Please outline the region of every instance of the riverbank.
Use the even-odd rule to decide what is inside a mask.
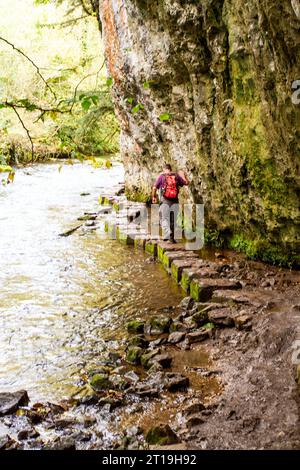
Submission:
[[[151,312],[137,303],[134,315],[125,315],[123,323],[115,330],[112,324],[104,336],[106,347],[82,368],[81,378],[82,390],[73,398],[54,405],[47,403],[24,406],[24,402],[14,407],[0,421],[3,448],[100,449],[122,448],[135,449],[164,444],[166,448],[212,449],[299,449],[299,392],[297,382],[297,343],[300,339],[299,330],[300,302],[299,273],[248,261],[230,252],[205,252],[196,254],[198,275],[191,273],[192,266],[183,266],[182,249],[159,247],[156,241],[156,248],[146,250],[150,254],[142,255],[145,268],[151,267],[156,274],[156,283],[152,284],[150,292],[155,304]],[[165,269],[180,283],[186,268],[199,287],[205,273],[206,288],[186,291],[194,295],[172,305],[160,306],[158,277]],[[80,228],[65,238],[78,240],[88,233],[98,233],[105,225],[108,230],[112,210],[107,199],[106,205],[83,215]],[[117,230],[121,243],[112,240],[107,247],[117,253],[118,247],[128,252],[129,259],[140,253],[139,247],[154,247],[155,243],[148,241],[132,243]],[[130,274],[138,273],[139,268],[137,264]],[[156,253],[162,262],[156,263]],[[145,281],[149,285],[150,278],[146,276]]]

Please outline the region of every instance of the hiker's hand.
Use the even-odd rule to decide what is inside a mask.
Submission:
[[[153,196],[152,198],[152,202],[153,204],[157,204],[158,200],[156,196]]]

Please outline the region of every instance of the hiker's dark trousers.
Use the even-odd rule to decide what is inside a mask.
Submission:
[[[166,199],[162,197],[159,211],[162,230],[163,239],[174,240],[176,233],[176,226],[179,208],[178,201],[173,201]]]

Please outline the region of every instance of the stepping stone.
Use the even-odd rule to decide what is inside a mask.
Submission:
[[[159,261],[163,262],[163,256],[166,251],[172,252],[175,251],[180,251],[184,250],[184,245],[182,244],[172,244],[167,242],[161,241],[158,244],[157,250],[158,252],[158,257]]]
[[[117,237],[117,224],[114,222],[112,222],[109,220],[105,222],[104,229],[107,234],[108,238],[112,239],[116,239]]]
[[[134,247],[137,248],[143,248],[141,249],[145,250],[145,246],[147,238],[147,236],[140,237],[140,235],[137,235],[134,240]]]
[[[225,279],[223,278],[218,279],[206,278],[193,278],[190,284],[190,294],[193,299],[197,301],[204,302],[208,300],[212,297],[214,291],[219,289],[234,290],[240,289],[243,287],[239,281]]]
[[[181,251],[176,251],[172,252],[166,251],[163,255],[163,264],[166,269],[170,269],[171,267],[172,262],[175,260],[182,259],[180,260],[192,259],[197,260],[197,254],[196,256],[193,252]]]
[[[215,270],[213,268],[209,267],[200,260],[197,262],[195,262],[191,268],[182,269],[180,282],[181,286],[185,292],[190,293],[190,287],[192,280],[197,279],[206,278],[214,278],[219,277],[220,274]]]
[[[195,270],[196,273],[199,273],[199,268],[203,268],[201,270],[202,277],[214,277],[220,276],[218,272],[206,267],[208,265],[197,257],[196,253],[194,256],[190,255],[182,259],[181,257],[173,260],[171,267],[171,273],[173,278],[179,283],[181,282],[183,271],[189,269],[192,271]]]
[[[157,249],[158,241],[156,240],[147,240],[145,244],[145,251],[149,254],[150,254],[154,257],[158,256],[157,255]]]

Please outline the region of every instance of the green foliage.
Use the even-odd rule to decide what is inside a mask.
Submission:
[[[135,114],[142,110],[144,110],[144,105],[143,105],[140,103],[138,103],[138,104],[134,106],[131,110],[132,113]]]
[[[5,35],[20,49],[25,52],[25,57],[5,44],[0,42],[0,153],[10,153],[15,161],[23,161],[23,152],[14,155],[15,141],[18,143],[28,139],[28,132],[34,141],[36,154],[40,155],[44,150],[45,154],[70,156],[80,158],[115,153],[119,150],[118,142],[119,130],[110,95],[110,89],[113,84],[113,78],[106,75],[99,37],[98,25],[94,18],[93,7],[94,2],[77,0],[32,0],[32,8],[26,4],[26,13],[30,19],[26,27],[25,36],[29,38],[30,48],[26,50],[25,43],[20,43],[18,34],[19,24],[23,17],[22,9],[25,5],[21,5],[13,19],[9,13],[19,0],[12,0],[12,5],[0,7],[1,12],[0,27]],[[72,26],[66,33],[61,31],[60,23]],[[26,56],[33,59],[42,75],[37,74],[37,69]],[[82,15],[85,6],[89,12]],[[94,56],[89,51],[98,51]],[[2,46],[6,49],[3,55]]]
[[[163,122],[167,122],[171,120],[172,116],[167,112],[165,112],[161,114],[160,113],[159,120]]]

